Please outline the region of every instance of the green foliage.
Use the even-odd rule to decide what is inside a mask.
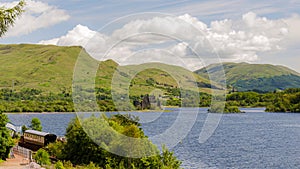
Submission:
[[[72,163],[78,166],[83,166],[83,168],[94,169],[98,169],[97,165],[107,169],[112,168],[118,168],[123,169],[132,168],[179,168],[180,163],[173,154],[164,147],[162,155],[158,153],[159,150],[149,141],[144,143],[144,145],[140,145],[139,142],[129,144],[119,139],[118,133],[134,138],[142,138],[147,139],[141,128],[139,128],[138,118],[131,115],[122,115],[118,114],[112,116],[109,118],[104,115],[97,117],[93,115],[85,119],[76,118],[71,122],[66,130],[67,143],[56,143],[48,145],[48,150],[51,154],[60,153],[58,149],[62,150],[63,155],[58,159],[65,161],[69,161],[69,167]],[[130,153],[134,151],[141,154],[146,147],[146,150],[157,152],[156,155],[150,157],[136,158],[132,158],[124,156],[119,156],[110,152],[116,150],[123,153]],[[68,169],[67,165],[64,163],[64,167]]]
[[[36,153],[33,158],[34,158],[37,163],[41,165],[47,165],[51,164],[51,162],[49,158],[50,157],[48,153],[48,152],[43,149],[39,149]]]
[[[180,168],[181,162],[174,156],[173,152],[170,152],[164,145],[162,148],[162,153],[163,154],[150,157],[143,158],[141,159],[142,163],[138,164],[137,168],[146,168],[150,169],[154,168],[171,169],[178,169]]]
[[[30,128],[34,130],[41,131],[42,131],[42,127],[41,122],[38,118],[34,117],[36,118],[32,118],[31,123],[31,124]]]
[[[58,159],[62,159],[66,158],[64,157],[64,153],[63,151],[65,150],[63,150],[66,143],[60,141],[56,141],[56,142],[48,144],[46,148],[46,149],[49,154],[50,155],[57,158]]]
[[[218,102],[216,103],[215,103],[212,105],[211,106],[208,110],[208,112],[215,113],[242,113],[237,106],[233,106],[228,104],[229,103],[223,102]]]
[[[288,89],[281,92],[277,92],[273,94],[273,99],[272,99],[270,104],[267,105],[266,110],[268,112],[300,112],[300,90],[298,89]]]
[[[256,107],[256,106],[259,102],[263,102],[264,101],[262,97],[263,97],[263,94],[259,94],[254,92],[235,92],[227,95],[226,100],[228,104],[228,105],[233,106],[246,107],[250,106],[252,107]]]
[[[29,129],[29,128],[26,127],[26,125],[23,125],[21,129],[23,134],[25,131]]]
[[[71,94],[64,91],[60,93],[55,94],[50,92],[51,93],[46,94],[42,93],[42,91],[37,89],[33,89],[25,88],[20,91],[14,91],[10,89],[4,88],[5,89],[0,89],[0,99],[1,97],[0,106],[0,111],[7,112],[72,112],[74,111],[72,99]]]
[[[167,169],[167,168],[171,169],[180,168],[181,162],[179,160],[178,161],[174,155],[174,153],[169,151],[164,145],[163,147],[162,154],[161,159],[162,157],[161,161],[162,159],[162,168],[166,168]]]
[[[7,122],[9,121],[7,116],[1,112],[0,113],[0,159],[5,160],[7,159],[11,148],[13,147],[14,143],[13,139],[12,139],[9,131],[6,127]]]
[[[220,102],[212,104],[208,110],[208,112],[215,113],[225,113],[225,102]]]
[[[85,167],[83,168],[88,169],[101,169],[101,168],[97,166],[92,162],[89,163],[91,164],[89,164]]]
[[[14,22],[15,22],[16,18],[22,14],[23,10],[22,8],[24,7],[25,3],[23,0],[21,0],[15,7],[7,9],[8,8],[1,7],[0,10],[0,37],[1,37],[8,31],[9,27],[13,26]]]
[[[241,112],[237,106],[227,106],[226,104],[224,112],[227,113],[241,113]]]
[[[68,169],[73,169],[73,164],[69,161],[64,161],[63,163],[65,168]]]
[[[300,88],[291,88],[281,91],[276,91],[262,94],[253,92],[237,92],[231,93],[227,95],[227,100],[226,104],[227,106],[248,107],[266,107],[266,111],[269,112],[300,112],[299,106],[300,100]]]
[[[54,165],[55,169],[66,169],[61,161],[57,161],[59,162],[56,162],[55,167]]]

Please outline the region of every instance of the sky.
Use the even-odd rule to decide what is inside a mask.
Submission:
[[[49,44],[63,46],[79,45],[85,47],[88,53],[98,60],[113,59],[122,65],[131,64],[138,64],[148,62],[160,62],[182,66],[191,70],[195,70],[211,63],[220,62],[237,62],[264,63],[288,66],[300,73],[299,51],[300,35],[300,2],[296,0],[289,0],[285,1],[279,0],[197,0],[150,0],[125,0],[121,1],[83,0],[26,0],[25,13],[17,20],[15,25],[0,40],[2,44],[28,43],[37,44]],[[12,7],[18,1],[6,0],[1,0],[0,6]]]

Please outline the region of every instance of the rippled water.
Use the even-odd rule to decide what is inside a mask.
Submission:
[[[176,126],[178,131],[183,131],[191,126],[189,132],[178,135],[172,131],[175,137],[167,137],[164,141],[168,142],[180,138],[181,140],[175,147],[171,148],[179,159],[183,161],[182,167],[187,168],[300,168],[300,114],[286,113],[264,113],[262,109],[243,109],[247,112],[243,114],[226,114],[222,116],[218,127],[210,138],[205,143],[199,144],[199,135],[207,116],[206,109],[198,109],[200,110],[196,119],[193,113],[198,111],[190,109],[183,109],[187,113],[181,120],[182,122]],[[29,124],[32,117],[39,117],[42,123],[44,131],[51,132],[60,135],[64,135],[66,127],[75,114],[8,114],[10,120],[17,125]],[[173,108],[174,112],[164,113],[155,112],[139,113],[132,113],[140,117],[145,134],[152,138],[169,130],[180,115],[180,111]],[[183,135],[187,135],[185,138],[181,139]]]

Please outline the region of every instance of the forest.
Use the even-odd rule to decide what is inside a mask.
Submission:
[[[6,88],[0,90],[0,112],[75,112],[74,101],[81,101],[86,104],[80,104],[80,106],[84,106],[79,110],[92,111],[118,111],[116,110],[122,111],[141,110],[141,107],[134,105],[136,102],[140,104],[145,96],[129,96],[130,102],[128,105],[118,101],[118,106],[115,105],[112,97],[111,90],[106,88],[97,88],[94,90],[87,90],[81,93],[81,96],[72,96],[71,91],[63,90],[58,93],[48,92],[50,93],[44,92],[42,90],[26,88],[19,91],[15,91]],[[238,92],[230,91],[226,96],[226,107],[266,107],[266,111],[271,112],[300,112],[300,88],[292,88],[284,90],[265,93],[260,93],[252,91],[242,92]],[[148,106],[142,109],[157,109],[161,106],[195,107],[210,107],[212,96],[209,94],[200,92],[198,95],[192,91],[182,91],[177,88],[169,88],[166,96],[150,96],[150,101],[156,103]],[[83,99],[90,98],[95,90],[95,95],[98,106],[97,109],[93,109],[89,101]],[[121,100],[127,95],[118,95],[116,100]],[[199,95],[199,99],[194,98]],[[199,103],[195,103],[197,100]]]

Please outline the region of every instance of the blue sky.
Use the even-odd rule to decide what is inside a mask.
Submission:
[[[0,43],[38,43],[43,41],[61,37],[67,35],[69,31],[75,28],[79,25],[87,27],[91,32],[96,31],[115,19],[131,14],[147,12],[159,12],[179,16],[186,14],[207,25],[209,32],[213,21],[232,20],[236,26],[232,30],[239,30],[257,33],[256,37],[260,37],[258,33],[245,28],[238,28],[244,26],[243,24],[239,25],[244,15],[250,12],[255,13],[257,20],[261,18],[267,18],[269,25],[274,22],[278,25],[280,21],[287,22],[287,28],[289,31],[287,38],[281,37],[283,40],[279,42],[275,42],[269,46],[273,50],[263,49],[256,49],[250,52],[251,59],[245,60],[256,63],[263,63],[282,64],[291,67],[300,72],[300,66],[297,62],[299,59],[299,50],[297,38],[290,38],[299,36],[296,32],[290,31],[299,25],[300,2],[296,0],[289,0],[285,1],[279,0],[275,0],[271,1],[267,0],[230,0],[226,1],[218,0],[203,0],[199,1],[191,0],[182,0],[178,1],[168,0],[154,0],[150,1],[144,0],[105,1],[93,0],[68,0],[64,1],[58,0],[28,0],[27,13],[23,16],[23,20],[16,24],[22,30],[15,28],[0,40]],[[227,61],[244,61],[240,53],[244,51],[231,52],[232,57]],[[0,4],[8,6],[13,5],[16,1],[4,0]],[[272,35],[266,35],[266,38],[272,39],[277,38]],[[38,21],[37,17],[43,15],[43,18]],[[274,51],[275,46],[282,49]],[[41,11],[36,11],[37,7]],[[65,46],[71,44],[61,44]],[[232,56],[240,56],[237,58]],[[77,27],[79,29],[84,27]]]

